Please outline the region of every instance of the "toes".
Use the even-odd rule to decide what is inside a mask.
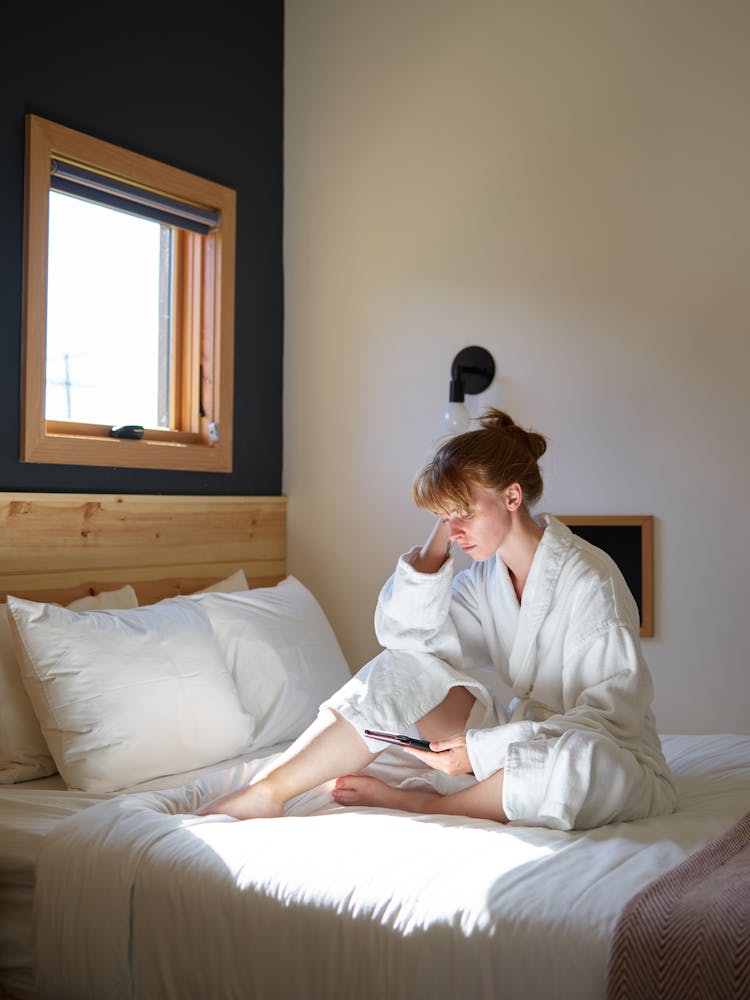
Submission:
[[[333,797],[338,803],[348,805],[355,804],[359,801],[358,797],[354,791],[349,789],[336,789],[333,793]]]
[[[335,783],[334,788],[337,790],[350,790],[357,787],[357,776],[346,775],[338,778]]]

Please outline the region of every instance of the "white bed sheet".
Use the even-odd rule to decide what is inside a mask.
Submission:
[[[3,988],[19,997],[31,997],[29,912],[34,860],[46,835],[42,917],[40,925],[42,996],[168,998],[275,998],[406,1000],[532,996],[601,1000],[605,993],[608,947],[621,907],[643,885],[726,831],[750,808],[750,735],[663,736],[664,749],[675,775],[680,803],[675,815],[574,833],[447,817],[422,817],[385,809],[346,809],[335,804],[325,785],[290,803],[291,819],[239,822],[223,817],[198,818],[187,812],[196,802],[250,774],[256,764],[242,764],[172,790],[118,797],[84,814],[97,797],[49,790],[25,793],[36,801],[28,811],[22,790],[1,790],[3,908],[14,885],[27,904],[26,924],[14,924],[15,942],[27,948],[15,967],[7,949],[3,915]],[[410,770],[392,763],[402,755],[389,751],[391,762],[373,766],[392,780]],[[88,853],[76,861],[68,835],[88,842]],[[129,848],[135,834],[148,848],[136,859]],[[112,931],[130,924],[130,898],[134,916],[131,940]],[[56,872],[52,860],[57,852],[64,866]],[[105,852],[114,860],[114,868],[103,865]],[[81,964],[79,953],[98,956]],[[66,814],[80,817],[59,826]],[[71,915],[92,912],[90,921]]]
[[[116,797],[112,795],[68,791],[60,774],[15,785],[0,786],[0,994],[23,1000],[35,1000],[37,994],[33,985],[32,962],[32,907],[37,857],[44,838],[62,820],[94,804]],[[135,793],[157,789],[170,788],[199,779],[215,772],[238,767],[252,759],[261,759],[280,752],[289,745],[288,741],[216,765],[148,781],[128,790]]]

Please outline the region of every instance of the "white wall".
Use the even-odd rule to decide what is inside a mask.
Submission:
[[[749,587],[750,434],[748,420],[750,281],[750,58],[750,6],[742,0],[524,0],[286,0],[285,265],[286,286],[284,491],[289,495],[289,569],[317,593],[354,669],[378,651],[371,624],[375,599],[398,554],[426,534],[432,518],[411,505],[410,481],[438,435],[452,358],[464,345],[481,344],[494,354],[499,374],[487,393],[468,400],[475,411],[490,402],[549,436],[542,509],[571,514],[653,514],[656,519],[656,637],[643,642],[655,677],[657,719],[662,732],[750,731]]]

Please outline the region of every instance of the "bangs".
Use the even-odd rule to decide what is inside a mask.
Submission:
[[[463,514],[472,513],[474,506],[470,493],[470,484],[463,474],[460,478],[454,470],[440,469],[432,462],[418,477],[413,486],[413,496],[417,506],[438,515],[444,515],[456,512]]]

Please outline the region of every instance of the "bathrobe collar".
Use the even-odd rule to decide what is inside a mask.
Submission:
[[[509,668],[515,692],[523,697],[529,695],[534,682],[538,659],[535,653],[535,641],[540,628],[550,611],[560,574],[574,546],[573,535],[569,528],[551,514],[541,514],[538,519],[544,527],[544,532],[535,553],[523,593],[515,638],[509,661]]]

